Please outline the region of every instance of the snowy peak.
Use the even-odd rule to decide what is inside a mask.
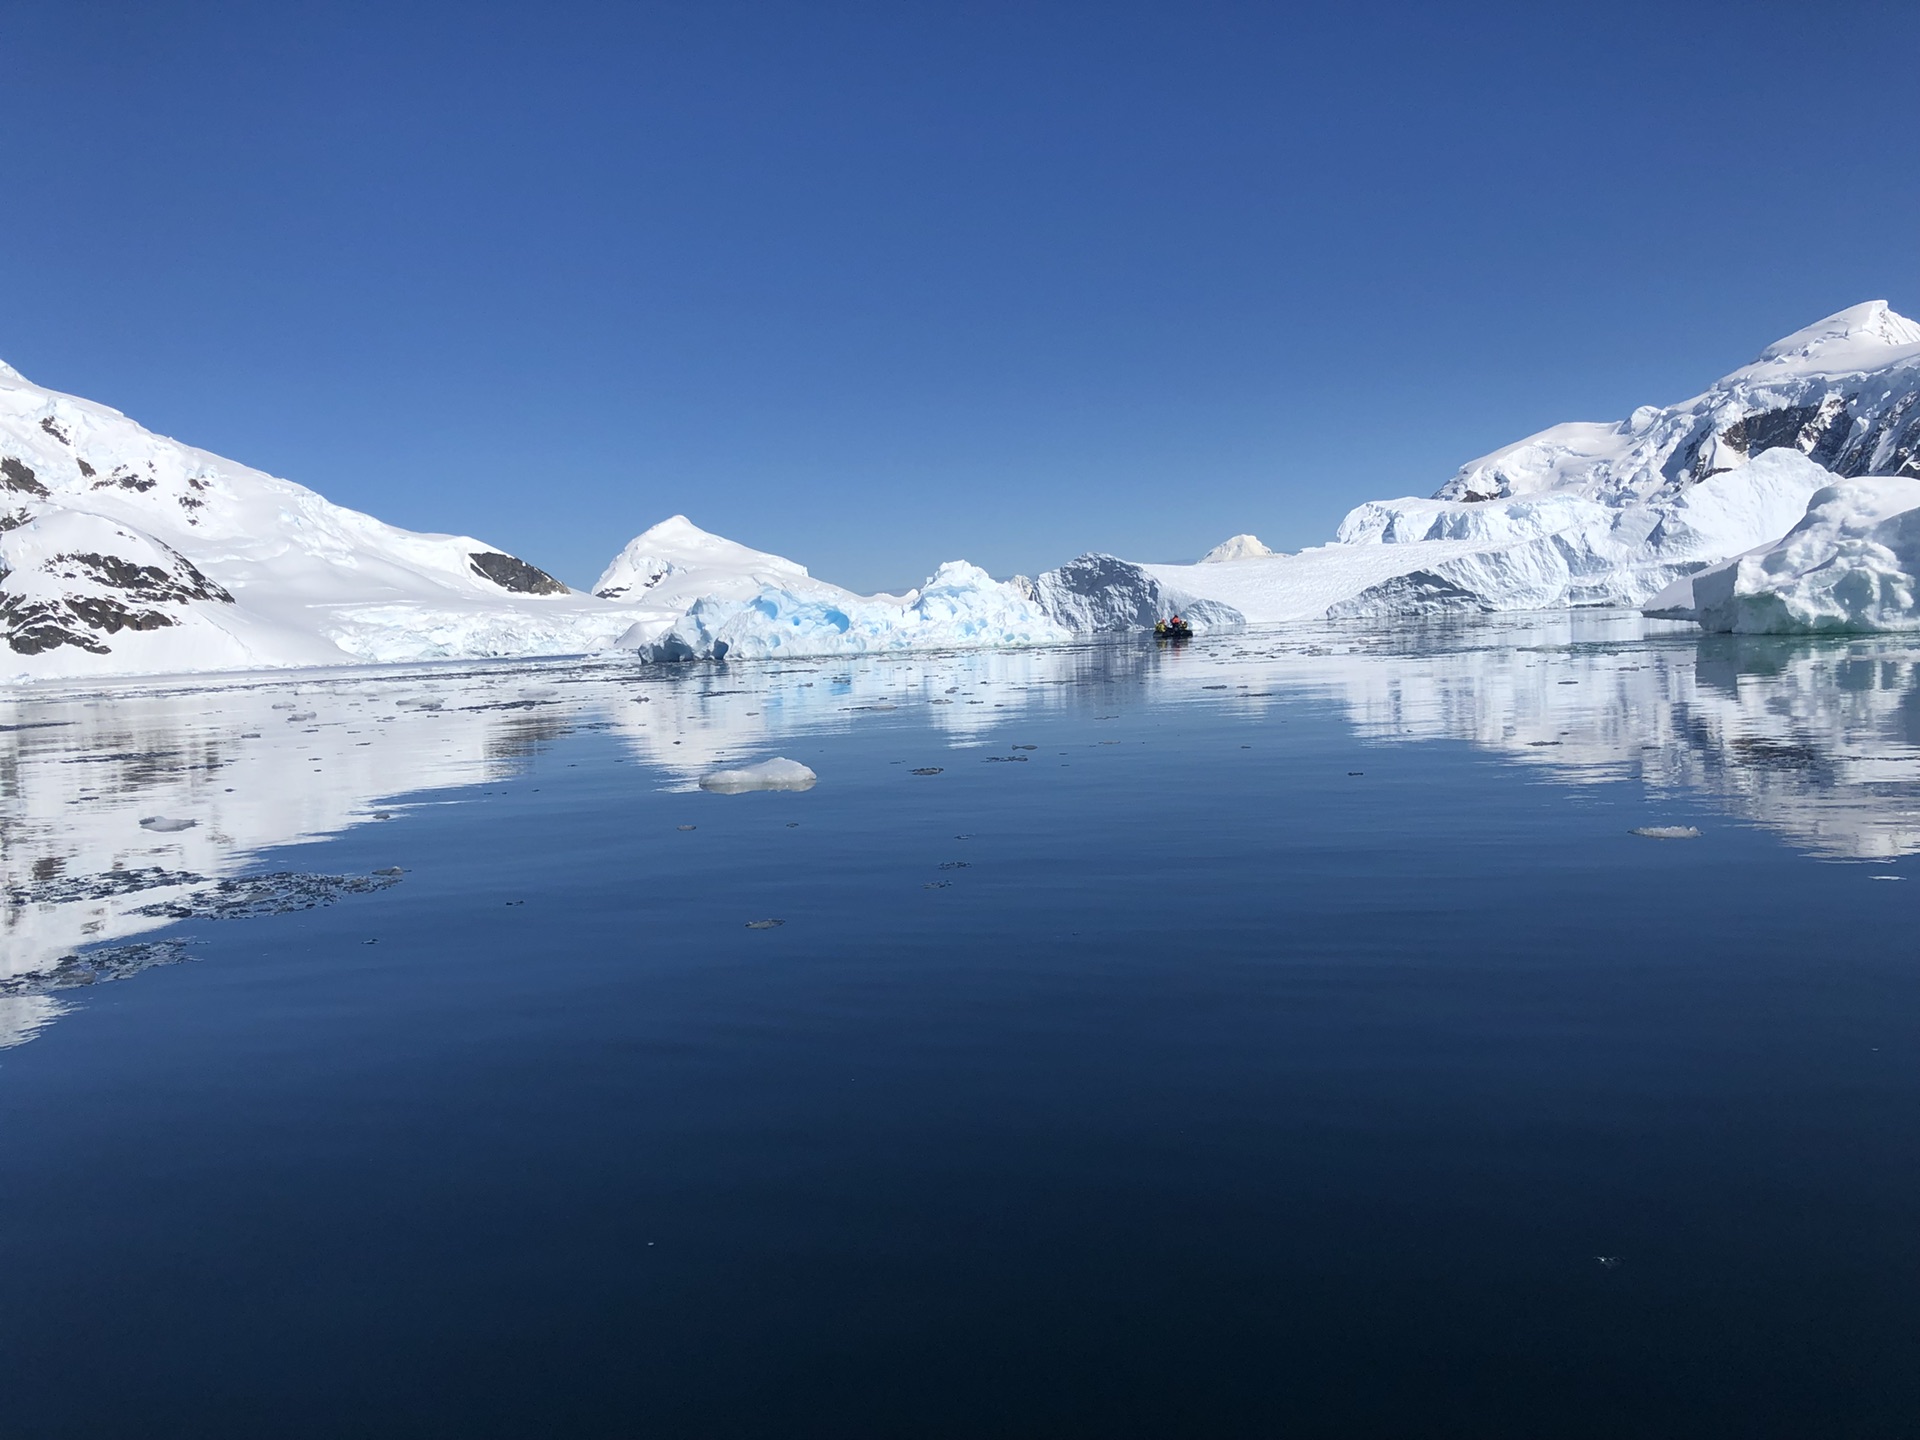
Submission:
[[[1242,533],[1234,536],[1209,550],[1199,561],[1203,564],[1220,563],[1237,560],[1270,557],[1275,553],[1250,533]]]
[[[10,367],[0,369],[0,679],[87,673],[147,673],[385,658],[429,658],[479,647],[479,654],[519,649],[530,643],[591,648],[561,635],[562,617],[549,609],[569,599],[566,587],[542,570],[475,538],[408,532],[332,503],[313,491],[151,432],[107,406],[36,386]],[[399,630],[410,635],[418,655],[392,657],[388,643]],[[587,628],[618,631],[617,617],[603,617]]]
[[[1768,346],[1745,372],[1761,379],[1761,372],[1838,375],[1856,373],[1888,367],[1908,357],[1899,352],[1910,351],[1920,359],[1920,325],[1893,311],[1884,300],[1873,300],[1841,310]]]
[[[663,583],[674,577],[751,577],[755,585],[780,585],[809,577],[806,567],[780,556],[762,552],[703,530],[683,515],[674,515],[636,536],[610,564],[593,587],[595,594],[605,599],[636,600],[662,590]],[[682,585],[665,587],[677,591]]]

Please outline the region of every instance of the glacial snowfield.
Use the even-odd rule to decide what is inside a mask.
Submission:
[[[126,971],[180,956],[124,950],[241,884],[255,903],[298,905],[346,882],[385,884],[384,877],[257,873],[267,853],[401,820],[411,810],[510,779],[561,737],[593,732],[668,789],[728,788],[730,770],[810,784],[783,766],[754,771],[820,733],[927,723],[959,763],[979,763],[1023,723],[1069,712],[1202,705],[1221,708],[1258,731],[1291,696],[1330,700],[1370,745],[1460,740],[1564,784],[1635,779],[1676,797],[1701,795],[1735,821],[1761,827],[1824,859],[1888,859],[1920,851],[1920,741],[1913,729],[1920,656],[1903,637],[1866,637],[1841,645],[1716,635],[1616,612],[1567,611],[1479,620],[1307,624],[1296,630],[1204,637],[1175,652],[1097,640],[1061,647],[932,655],[884,654],[715,670],[645,666],[620,658],[309,670],[281,677],[93,684],[0,695],[0,833],[5,942],[0,948],[0,1045],[20,1042],[61,1013],[63,992],[110,964]]]
[[[1621,422],[1561,424],[1466,465],[1432,497],[1367,502],[1348,514],[1332,544],[1275,555],[1250,534],[1232,537],[1194,565],[1145,564],[1090,554],[1031,580],[998,581],[965,561],[950,562],[907,596],[861,596],[811,576],[803,565],[713,536],[677,515],[634,538],[586,595],[478,538],[401,531],[283,480],[151,433],[107,406],[42,389],[0,364],[0,679],[23,680],[633,651],[650,659],[802,657],[886,651],[1053,646],[1090,631],[1146,629],[1177,610],[1203,630],[1310,620],[1654,604],[1660,612],[1731,630],[1890,630],[1920,626],[1920,557],[1899,518],[1920,470],[1920,327],[1876,301],[1841,311],[1768,347],[1758,358],[1680,405],[1643,407]],[[1711,570],[1714,598],[1696,608],[1688,581]]]

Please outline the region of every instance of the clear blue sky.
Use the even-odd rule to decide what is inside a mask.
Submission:
[[[1008,575],[1099,548],[1142,559],[1189,558],[1236,530],[1291,548],[1321,540],[1359,499],[1432,491],[1461,461],[1550,423],[1685,398],[1780,334],[1865,298],[1920,310],[1920,129],[1912,90],[1920,11],[1914,4],[1501,6],[1056,3],[272,4],[62,3],[0,3],[8,175],[0,221],[0,353],[35,381],[111,403],[153,428],[278,473],[406,527],[472,532],[582,584],[636,531],[672,512],[861,588],[901,588],[957,555]]]

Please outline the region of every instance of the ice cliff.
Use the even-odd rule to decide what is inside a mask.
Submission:
[[[1675,584],[1648,604],[1648,614],[1695,619],[1709,631],[1760,634],[1920,630],[1920,478],[1897,476],[1840,481],[1815,493],[1804,517],[1782,539]]]

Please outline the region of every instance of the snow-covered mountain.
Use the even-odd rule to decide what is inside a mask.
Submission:
[[[1814,494],[1841,477],[1920,474],[1920,326],[1875,300],[1837,313],[1767,347],[1758,358],[1681,404],[1642,407],[1621,422],[1560,424],[1467,464],[1432,497],[1367,502],[1348,513],[1334,544],[1271,559],[1244,559],[1212,553],[1205,567],[1151,567],[1167,582],[1232,604],[1257,621],[1645,602],[1675,581],[1777,539],[1799,522]]]
[[[628,628],[633,618],[590,596],[579,596],[533,565],[473,537],[411,533],[329,502],[309,489],[149,432],[114,409],[34,385],[0,364],[0,630],[7,675],[30,676],[159,672],[573,651],[592,648]]]
[[[805,565],[705,532],[682,515],[676,515],[637,535],[608,566],[592,589],[598,597],[681,611],[701,597],[745,599],[768,586],[844,594],[848,592],[811,578]]]
[[[1258,622],[1645,603],[1674,583],[1780,541],[1838,479],[1920,476],[1920,327],[1876,301],[1843,311],[1780,341],[1688,402],[1640,409],[1619,423],[1559,425],[1465,465],[1432,497],[1366,502],[1347,515],[1333,544],[1277,556],[1250,535],[1235,536],[1193,566],[1143,565],[1091,554],[1030,581],[1000,582],[957,560],[906,596],[860,596],[811,576],[803,565],[714,536],[677,515],[635,537],[585,595],[507,552],[467,536],[410,533],[331,503],[306,488],[149,432],[113,409],[36,386],[0,364],[0,679],[586,653],[617,646],[651,657],[848,654],[870,650],[1049,645],[1090,630],[1141,629],[1177,609],[1207,628]],[[1850,531],[1842,563],[1884,591],[1871,605],[1820,599],[1821,625],[1920,626],[1920,563]],[[1741,571],[1751,585],[1785,584],[1798,559]],[[1791,628],[1799,608],[1744,605]]]

